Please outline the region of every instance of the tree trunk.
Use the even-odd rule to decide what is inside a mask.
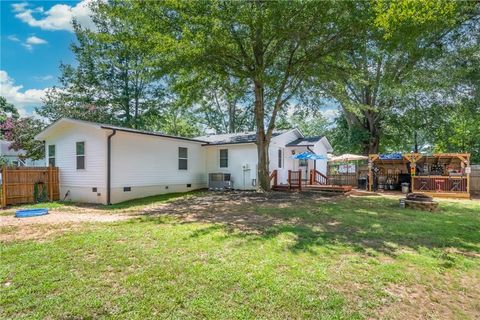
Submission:
[[[372,135],[375,133],[371,133],[369,140],[364,142],[364,155],[373,154],[378,154],[379,150],[379,139],[378,135]]]
[[[260,81],[255,81],[254,85],[255,99],[255,117],[256,125],[257,129],[256,138],[258,161],[257,175],[258,175],[257,191],[266,191],[270,190],[269,167],[268,150],[270,142],[265,133],[264,120],[264,90],[263,85]]]

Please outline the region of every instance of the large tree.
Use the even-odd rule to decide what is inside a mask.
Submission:
[[[117,19],[114,15],[105,13],[107,8],[109,13],[129,4],[120,1],[111,3],[92,2],[92,19],[96,28],[91,29],[83,27],[74,21],[74,29],[77,41],[70,46],[76,60],[75,64],[61,64],[61,70],[62,74],[60,78],[61,86],[49,92],[45,101],[45,106],[37,109],[38,113],[52,121],[62,117],[69,117],[120,124],[128,127],[143,128],[141,115],[148,110],[157,108],[162,100],[164,86],[160,79],[153,77],[153,70],[149,64],[153,58],[148,55],[152,52],[146,48],[147,42],[137,35],[125,19]]]
[[[338,56],[339,70],[333,74],[331,80],[320,84],[327,94],[339,102],[350,131],[363,131],[367,134],[355,135],[364,138],[361,142],[363,154],[379,153],[381,140],[386,132],[389,119],[395,119],[395,114],[400,108],[413,101],[412,96],[422,89],[417,86],[425,86],[417,80],[423,77],[441,56],[446,54],[450,34],[462,28],[464,23],[472,18],[476,13],[475,4],[446,1],[417,1],[400,0],[398,1],[377,1],[370,7],[364,8],[368,13],[365,23],[365,30],[356,38],[354,48]],[[419,122],[417,128],[424,124]],[[416,125],[412,121],[409,125]]]
[[[320,6],[318,2],[308,1],[253,1],[145,2],[132,2],[132,11],[127,10],[123,15],[135,26],[139,37],[148,37],[154,45],[160,63],[169,66],[169,72],[176,73],[180,71],[198,73],[209,72],[220,77],[230,77],[249,86],[252,96],[257,137],[259,189],[270,189],[268,149],[278,115],[287,102],[297,95],[299,88],[306,84],[305,80],[313,74],[313,70],[330,65],[335,55],[348,45],[347,36],[353,34],[358,17],[355,13],[357,6],[354,2],[323,1]]]

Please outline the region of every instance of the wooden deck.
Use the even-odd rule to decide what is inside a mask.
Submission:
[[[346,193],[351,191],[352,190],[352,186],[329,185],[317,185],[319,184],[312,185],[306,184],[308,185],[302,185],[301,189],[297,187],[291,187],[288,185],[277,185],[272,187],[272,190],[277,191],[282,191],[286,192],[291,191],[295,191],[318,192],[323,192],[342,193]]]
[[[311,170],[309,174],[309,178],[307,181],[306,179],[302,180],[301,173],[300,171],[288,171],[288,184],[278,184],[277,173],[276,169],[270,174],[270,179],[273,183],[272,190],[277,191],[296,191],[319,192],[344,193],[350,192],[352,190],[352,186],[346,185],[339,185],[329,184],[328,177],[316,170]]]
[[[320,185],[317,184],[313,185],[308,185],[303,187],[302,190],[307,191],[316,191],[327,192],[342,193],[346,193],[351,191],[352,190],[352,186],[344,185]]]

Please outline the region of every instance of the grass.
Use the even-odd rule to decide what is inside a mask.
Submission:
[[[50,210],[77,211],[79,207],[89,209],[103,210],[107,213],[113,213],[135,211],[141,210],[148,206],[156,206],[181,197],[189,197],[202,194],[203,191],[192,191],[185,193],[175,193],[163,194],[130,200],[112,205],[90,204],[86,204],[67,201],[56,201],[12,206],[4,210],[0,211],[0,216],[6,216],[14,214],[15,211],[19,209],[46,208]]]
[[[205,191],[192,191],[187,193],[174,193],[164,194],[147,197],[136,199],[130,200],[116,204],[110,205],[109,206],[105,205],[100,206],[101,209],[109,211],[132,211],[144,209],[147,206],[154,206],[171,201],[180,197],[192,197],[196,195],[200,195]]]
[[[441,211],[435,214],[398,208],[398,200],[379,197],[360,198],[337,198],[319,201],[306,198],[299,203],[283,202],[279,205],[248,200],[242,204],[225,204],[227,211],[224,216],[216,209],[207,206],[202,219],[192,221],[175,214],[142,217],[126,221],[104,224],[87,224],[84,228],[41,241],[3,242],[0,270],[0,316],[7,318],[108,318],[133,319],[156,318],[277,318],[361,319],[366,318],[473,318],[480,313],[480,202],[441,201]],[[173,200],[169,195],[138,200],[115,206],[109,210],[135,210]],[[188,201],[201,201],[204,193],[189,195]],[[229,219],[238,213],[243,219]]]

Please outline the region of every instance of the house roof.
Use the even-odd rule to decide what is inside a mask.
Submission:
[[[216,145],[233,144],[252,143],[256,142],[256,132],[251,131],[253,132],[233,133],[225,134],[209,135],[197,137],[194,139],[206,141],[208,145]],[[280,135],[286,131],[276,131],[271,135],[274,137]]]
[[[165,134],[163,133],[150,131],[134,129],[115,126],[109,125],[101,125],[102,130],[103,129],[108,129],[126,132],[141,134],[155,136],[168,138],[175,139],[184,140],[201,143],[207,143],[207,141],[201,140],[200,139],[184,137]]]
[[[82,120],[67,118],[61,118],[50,125],[37,135],[36,134],[35,139],[40,140],[44,140],[50,131],[55,127],[62,123],[84,124],[99,129],[105,129],[114,130],[131,133],[148,135],[153,136],[175,139],[184,140],[201,143],[207,143],[207,141],[191,138],[169,135],[159,132],[140,130],[129,128],[100,123],[93,122]]]
[[[300,138],[291,142],[285,145],[288,147],[302,146],[309,147],[307,146],[312,146],[323,138],[323,136],[319,136],[315,137],[310,137]]]

